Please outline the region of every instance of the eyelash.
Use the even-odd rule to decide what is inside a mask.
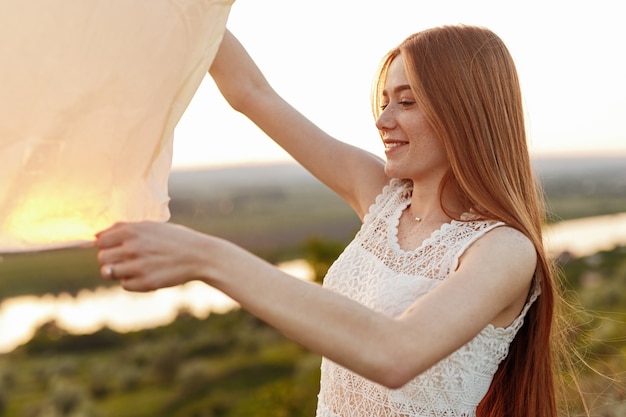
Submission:
[[[397,103],[400,105],[405,107],[408,106],[415,104],[415,102],[410,100],[401,100]],[[385,104],[380,106],[380,110],[382,111],[386,108],[388,104]]]

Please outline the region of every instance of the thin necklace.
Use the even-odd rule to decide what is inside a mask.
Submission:
[[[406,207],[410,210],[409,211],[414,218],[415,221],[417,222],[421,222],[422,220],[422,218],[418,216],[414,216],[412,212],[411,211],[411,204],[409,203],[410,204]]]

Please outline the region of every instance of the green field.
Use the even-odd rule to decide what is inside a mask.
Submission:
[[[178,320],[168,326],[124,334],[105,329],[90,335],[71,335],[51,322],[43,326],[29,343],[8,354],[0,355],[0,417],[216,417],[301,417],[314,415],[319,375],[319,357],[307,352],[246,312],[236,310],[222,315],[214,314],[202,320],[182,312]],[[271,262],[300,258],[314,260],[321,273],[360,227],[358,219],[342,201],[314,180],[284,173],[262,183],[255,171],[245,171],[242,180],[209,175],[197,184],[187,179],[172,190],[172,221],[230,239]],[[626,248],[617,249],[585,258],[569,260],[563,267],[568,288],[582,308],[570,319],[579,331],[572,340],[572,348],[583,355],[575,361],[592,415],[600,417],[623,417],[626,413],[626,262]],[[94,249],[65,249],[35,253],[2,255],[0,259],[0,300],[22,294],[75,293],[82,289],[105,285],[98,272]],[[554,220],[626,211],[625,177],[616,174],[592,176],[586,168],[584,175],[568,172],[560,176],[552,174],[543,179]],[[572,416],[582,415],[579,409],[571,407]]]

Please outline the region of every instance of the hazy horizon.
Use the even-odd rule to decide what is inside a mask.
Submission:
[[[289,157],[284,158],[268,159],[262,159],[247,161],[226,161],[222,163],[198,164],[184,164],[172,165],[172,172],[198,171],[253,167],[259,167],[281,165],[299,165],[295,160]],[[624,169],[626,173],[626,149],[622,152],[615,152],[611,154],[603,152],[593,153],[551,153],[531,154],[531,160],[535,162],[542,161],[599,160],[624,160]]]

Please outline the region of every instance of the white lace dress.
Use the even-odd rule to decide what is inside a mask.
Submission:
[[[358,234],[329,270],[324,282],[325,287],[354,299],[374,310],[392,317],[400,316],[414,301],[434,288],[456,269],[461,254],[474,242],[490,230],[504,224],[499,222],[474,220],[468,215],[461,221],[453,221],[436,231],[415,250],[405,251],[400,248],[397,239],[397,228],[401,214],[410,202],[411,182],[393,179],[384,189],[370,209]],[[318,398],[317,417],[474,417],[477,406],[486,393],[499,364],[506,356],[511,342],[522,325],[525,314],[538,295],[536,288],[519,316],[508,328],[496,328],[489,324],[470,342],[399,389],[392,390],[370,381],[324,358],[322,362],[321,388]]]

